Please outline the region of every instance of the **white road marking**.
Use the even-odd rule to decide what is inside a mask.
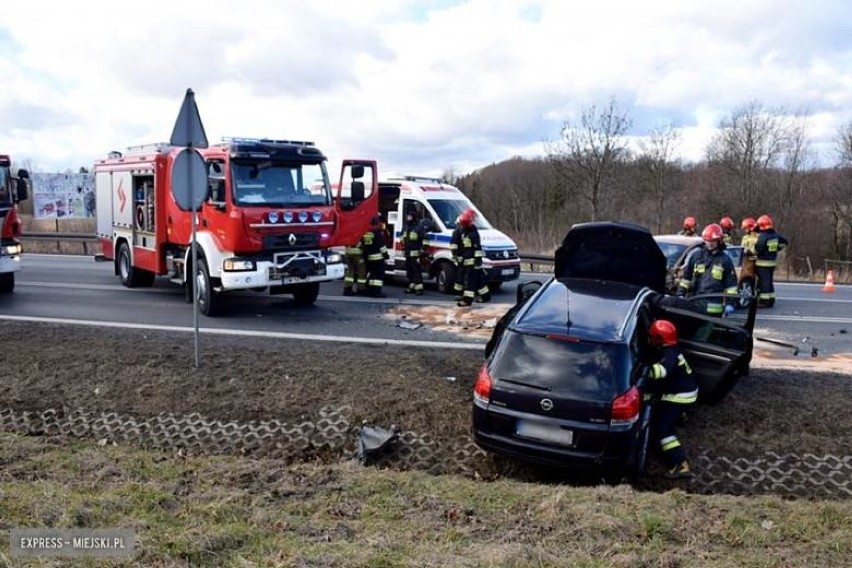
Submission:
[[[201,334],[243,337],[252,337],[334,342],[339,343],[351,343],[449,349],[455,349],[483,351],[485,343],[446,342],[367,338],[359,338],[329,335],[317,335],[264,331],[199,328]],[[125,323],[90,320],[22,316],[0,315],[0,320],[47,323],[109,328],[130,329],[190,333],[195,332],[193,327]]]

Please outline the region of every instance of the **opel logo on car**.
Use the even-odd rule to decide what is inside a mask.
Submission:
[[[551,399],[545,398],[540,401],[540,405],[543,411],[549,411],[553,409],[554,405],[553,401]]]
[[[294,246],[296,244],[297,240],[297,238],[295,234],[291,233],[288,238],[288,243],[292,246]]]

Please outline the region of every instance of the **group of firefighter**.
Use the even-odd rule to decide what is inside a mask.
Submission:
[[[453,287],[459,306],[470,306],[475,302],[490,302],[490,291],[482,264],[484,255],[478,230],[476,226],[476,210],[467,209],[458,216],[455,229],[451,238],[450,247],[456,269]],[[380,216],[374,216],[371,220],[370,228],[355,245],[346,247],[343,294],[350,297],[361,291],[372,297],[385,297],[382,291],[385,269],[385,260],[389,258],[386,241],[384,224]],[[404,292],[421,296],[424,292],[423,271],[431,260],[428,239],[429,226],[425,219],[418,219],[414,211],[408,211],[403,225],[401,238],[408,284]]]
[[[733,312],[739,283],[732,260],[724,251],[725,247],[735,243],[734,221],[726,216],[717,223],[708,224],[701,233],[705,245],[691,254],[687,261],[676,295],[725,294],[723,298],[703,301],[707,314],[725,316]],[[744,253],[742,273],[739,279],[751,278],[756,281],[758,307],[772,307],[775,302],[774,274],[778,260],[778,253],[787,246],[789,241],[775,230],[773,218],[766,213],[755,219],[751,217],[744,218],[741,223],[742,235],[740,243]],[[697,223],[695,217],[689,216],[684,219],[681,235],[696,236]]]
[[[658,351],[647,371],[648,384],[645,392],[657,394],[652,421],[652,435],[658,442],[667,466],[665,476],[671,479],[689,478],[693,476],[683,447],[676,433],[676,425],[686,416],[686,412],[698,399],[698,386],[689,364],[678,346],[676,326],[670,321],[661,319],[653,322],[648,330],[649,342]],[[724,294],[724,296],[698,300],[704,312],[710,315],[726,317],[733,312],[738,286],[737,278],[732,259],[724,252],[725,247],[734,243],[734,221],[729,217],[723,217],[720,222],[707,225],[702,232],[703,245],[688,257],[676,295]],[[741,245],[744,251],[743,273],[747,272],[754,266],[756,272],[745,275],[757,278],[758,306],[771,307],[775,301],[773,277],[778,254],[789,242],[775,231],[773,219],[765,213],[756,220],[750,217],[743,219]],[[697,223],[693,216],[684,218],[682,235],[695,236]]]

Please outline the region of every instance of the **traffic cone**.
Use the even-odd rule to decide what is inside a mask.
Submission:
[[[827,273],[826,280],[824,285],[823,292],[831,293],[835,292],[835,286],[833,272],[832,270],[828,270]]]

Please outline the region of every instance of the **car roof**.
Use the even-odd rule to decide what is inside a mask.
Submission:
[[[702,238],[698,236],[692,236],[672,234],[665,235],[655,235],[654,239],[659,242],[675,244],[680,244],[686,246],[703,242]]]
[[[647,288],[615,281],[567,278],[558,279],[554,278],[547,283],[521,312],[511,327],[519,332],[568,335],[588,340],[614,342],[623,340],[626,332],[630,331],[631,316],[637,308],[637,301],[651,291]]]

